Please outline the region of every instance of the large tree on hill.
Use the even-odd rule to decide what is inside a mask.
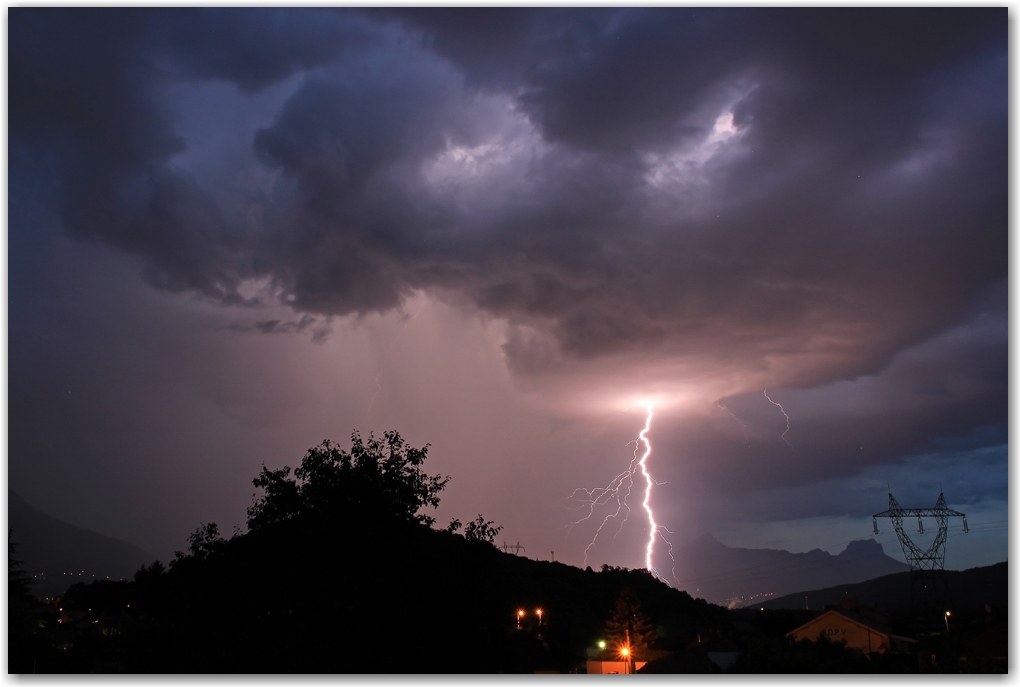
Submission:
[[[252,531],[305,514],[348,515],[359,513],[390,516],[431,526],[435,519],[419,512],[425,506],[439,506],[439,493],[449,481],[449,477],[427,475],[421,467],[427,457],[428,444],[419,449],[408,446],[396,431],[386,431],[381,439],[370,434],[366,442],[356,430],[352,435],[352,446],[349,452],[328,440],[309,450],[291,476],[291,468],[286,466],[277,470],[270,470],[264,466],[252,483],[265,491],[248,510],[248,527]]]
[[[615,603],[613,614],[606,624],[605,633],[609,648],[616,653],[620,651],[627,645],[633,658],[645,660],[651,643],[656,637],[656,632],[648,617],[642,614],[640,601],[629,587],[624,587]]]

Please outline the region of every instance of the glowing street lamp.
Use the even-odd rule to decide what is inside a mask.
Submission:
[[[522,610],[518,610],[517,615],[517,629],[520,630],[521,628],[521,621],[526,611]]]
[[[539,620],[539,625],[542,625],[542,618],[543,610],[540,608],[536,610]]]
[[[625,663],[626,667],[626,674],[630,674],[630,651],[629,647],[625,646],[620,651],[621,656]]]
[[[949,618],[951,614],[948,610],[947,612],[946,610],[944,618],[946,626],[947,632],[949,631],[948,618]]]
[[[598,646],[600,650],[604,650],[606,648],[606,644],[605,640],[601,640],[598,642]]]

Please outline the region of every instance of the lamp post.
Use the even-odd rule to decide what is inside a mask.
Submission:
[[[539,619],[539,624],[541,627],[542,623],[542,619],[543,611],[540,607],[536,611],[537,614]]]
[[[626,646],[624,646],[622,651],[619,652],[623,654],[623,658],[627,663],[627,675],[632,675],[634,671],[634,655],[630,648],[630,630],[623,630],[626,634],[627,642]]]
[[[517,615],[517,629],[520,630],[521,628],[521,621],[524,615],[524,610],[518,610]]]
[[[621,650],[621,656],[625,663],[625,674],[630,674],[630,652],[629,647],[624,646]]]
[[[946,611],[944,617],[947,632],[947,634],[949,630],[948,619],[951,614],[949,611]]]

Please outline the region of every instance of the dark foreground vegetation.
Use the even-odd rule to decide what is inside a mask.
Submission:
[[[253,483],[262,490],[248,512],[248,532],[224,540],[215,525],[202,525],[166,568],[158,561],[139,570],[130,581],[79,583],[48,605],[33,598],[15,562],[11,566],[9,594],[9,673],[497,673],[584,671],[586,658],[616,659],[618,647],[628,640],[638,661],[650,661],[643,672],[721,672],[718,656],[739,652],[726,670],[737,672],[905,672],[961,670],[957,657],[991,620],[961,618],[956,635],[935,633],[922,644],[923,657],[936,653],[939,661],[919,662],[918,654],[867,657],[829,642],[789,642],[784,634],[817,614],[805,611],[777,610],[731,612],[666,586],[644,571],[607,567],[598,572],[501,552],[491,543],[500,529],[482,517],[464,527],[457,520],[441,530],[422,509],[435,505],[447,479],[422,471],[428,450],[408,447],[395,432],[380,439],[355,437],[349,453],[328,442],[309,451],[298,469],[263,470]],[[608,640],[604,652],[594,647],[599,639]]]

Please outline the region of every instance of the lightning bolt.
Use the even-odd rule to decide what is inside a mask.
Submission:
[[[778,407],[786,419],[786,429],[781,436],[782,440],[788,444],[791,448],[794,448],[792,444],[786,439],[786,435],[790,430],[790,419],[782,405],[772,400],[767,393],[767,388],[764,392],[765,397],[769,402]]]
[[[653,450],[647,435],[650,430],[653,417],[652,407],[648,405],[645,425],[634,442],[635,447],[633,456],[626,470],[615,476],[607,486],[590,489],[578,488],[566,500],[575,505],[577,510],[589,510],[585,516],[571,524],[570,528],[593,517],[596,507],[615,502],[616,510],[605,516],[589,544],[584,551],[584,563],[586,567],[589,553],[607,524],[618,517],[622,511],[626,511],[620,529],[629,517],[631,509],[627,501],[633,487],[635,476],[639,471],[644,478],[645,486],[642,506],[649,522],[649,534],[645,549],[645,568],[662,581],[668,583],[654,566],[655,542],[660,538],[668,545],[670,558],[673,563],[673,577],[675,581],[675,560],[671,543],[662,532],[671,533],[668,529],[656,522],[650,503],[653,485],[660,485],[666,483],[656,481],[648,471],[647,462]],[[644,451],[640,456],[643,445]]]

